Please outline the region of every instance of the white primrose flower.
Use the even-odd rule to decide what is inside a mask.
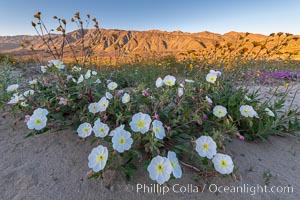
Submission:
[[[133,142],[133,139],[131,137],[131,133],[123,129],[119,129],[113,136],[112,138],[113,148],[119,152],[119,153],[123,153],[125,151],[130,149]]]
[[[112,99],[113,97],[113,96],[110,92],[106,92],[105,95],[108,100]]]
[[[217,76],[221,76],[222,73],[220,71],[210,70],[209,74],[210,73],[211,74],[215,74]]]
[[[270,108],[265,108],[265,110],[269,116],[274,117],[275,117],[275,116],[274,112],[269,109]]]
[[[110,82],[107,87],[108,87],[109,90],[115,90],[118,86],[118,84],[114,82]]]
[[[81,67],[73,66],[72,69],[74,72],[80,72],[82,68]]]
[[[77,84],[81,83],[82,81],[83,83],[84,78],[82,74],[81,74],[77,81]]]
[[[92,75],[95,75],[93,76],[97,75],[97,72],[96,71],[92,71]]]
[[[93,132],[94,132],[96,137],[102,137],[102,138],[108,135],[109,129],[108,125],[104,123],[101,122],[100,119],[97,119],[94,123]]]
[[[100,113],[101,108],[99,102],[93,102],[95,103],[90,103],[88,107],[89,112],[93,113],[94,114],[98,113],[99,111]]]
[[[184,89],[181,87],[179,87],[177,92],[179,97],[181,97],[184,93]]]
[[[163,81],[161,77],[159,77],[158,79],[157,77],[156,84],[157,89],[158,88],[162,86],[163,85]]]
[[[224,117],[227,113],[227,109],[225,107],[218,105],[216,106],[215,106],[213,110],[213,114],[217,117],[220,118]]]
[[[100,79],[99,78],[94,82],[98,84],[102,83]]]
[[[37,84],[37,80],[35,79],[30,81],[29,80],[29,85],[36,85]]]
[[[45,128],[47,123],[47,119],[46,115],[34,114],[33,114],[30,118],[28,122],[27,123],[27,127],[30,129],[40,130],[44,128],[44,126]]]
[[[85,79],[89,79],[91,76],[91,70],[89,69],[86,73],[84,77]]]
[[[233,162],[230,156],[225,154],[217,153],[213,158],[212,160],[215,170],[222,174],[231,174],[233,172],[234,166]]]
[[[14,94],[13,95],[10,100],[7,104],[16,104],[23,100],[24,100],[24,96],[21,94],[20,95],[16,93]]]
[[[127,93],[125,93],[122,97],[122,103],[125,104],[129,102],[130,100],[130,95]]]
[[[77,79],[72,78],[73,82],[77,83],[78,84],[82,82],[83,82],[84,78],[82,74],[81,74],[77,81],[75,80]]]
[[[48,66],[42,66],[40,67],[42,72],[42,73],[46,73],[47,71]]]
[[[94,172],[98,172],[104,169],[105,168],[108,157],[108,151],[107,147],[105,147],[101,145],[97,146],[99,147],[93,148],[93,149],[89,155],[88,158],[88,167],[92,169]]]
[[[169,160],[173,169],[173,171],[172,172],[174,177],[177,178],[181,178],[182,176],[182,170],[179,164],[179,162],[175,152],[171,151],[168,151],[168,153],[167,157]]]
[[[9,100],[7,104],[15,104],[19,103],[19,99],[17,95],[12,97],[11,97],[10,102]]]
[[[123,130],[124,130],[125,126],[123,123],[121,126],[120,124],[120,126],[115,128],[115,129],[110,132],[109,136],[113,136]]]
[[[24,94],[19,94],[21,95],[18,95],[19,100],[25,100],[24,96],[22,95]]]
[[[77,132],[79,137],[84,138],[85,138],[91,135],[93,129],[92,128],[91,124],[86,122],[84,123],[83,123],[78,127]]]
[[[65,67],[65,66],[62,61],[58,60],[50,60],[49,63],[53,65],[58,69],[64,69]]]
[[[257,113],[253,108],[252,106],[246,105],[242,105],[240,108],[240,112],[242,116],[247,117],[252,117],[250,118],[257,117],[258,119],[258,115]]]
[[[21,101],[25,100],[24,96],[22,95],[24,94],[20,94],[18,95],[19,101]]]
[[[207,96],[205,96],[206,101],[210,104],[214,103],[213,102],[212,99]]]
[[[22,94],[26,97],[27,97],[31,95],[34,95],[35,91],[34,93],[34,90],[31,89],[26,91]]]
[[[149,129],[149,128],[151,121],[151,117],[147,114],[145,114],[141,112],[134,114],[131,121],[129,125],[130,125],[131,129],[135,132],[139,132],[143,134],[145,134]]]
[[[207,73],[206,80],[207,82],[211,83],[215,83],[217,79],[217,75],[213,73],[209,73],[208,75]]]
[[[160,185],[164,183],[170,179],[170,176],[173,171],[173,169],[171,163],[169,159],[165,157],[162,157],[158,155],[159,156],[154,157],[151,161],[147,168],[147,170],[151,179],[156,181]]]
[[[9,86],[8,86],[6,90],[8,92],[13,92],[18,91],[16,90],[20,87],[19,86],[18,84],[13,84]]]
[[[163,83],[168,86],[172,86],[175,85],[176,79],[174,76],[168,75],[163,79]]]
[[[107,108],[109,104],[109,101],[105,98],[107,97],[102,97],[99,101],[98,103],[100,104],[100,112],[102,112],[106,111]]]
[[[163,124],[162,122],[158,120],[154,120],[152,123],[152,129],[154,133],[156,138],[161,139],[162,139],[166,136],[164,126],[163,128]]]
[[[185,78],[185,82],[190,83],[194,83],[195,81],[194,80],[186,79]]]
[[[33,115],[40,115],[45,116],[49,114],[48,110],[43,108],[38,108],[34,110]]]
[[[196,150],[201,157],[208,157],[206,158],[210,159],[217,154],[217,146],[214,140],[209,136],[202,136],[196,140]]]

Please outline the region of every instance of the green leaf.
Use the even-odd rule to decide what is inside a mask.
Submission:
[[[95,172],[97,173],[93,173],[90,177],[89,175],[88,179],[95,179],[99,177],[100,177],[100,172]]]
[[[54,113],[50,114],[50,117],[56,120],[63,121],[64,119],[63,114],[61,113]]]
[[[189,147],[182,145],[175,145],[174,147],[185,152],[189,152],[187,153],[191,152],[191,151],[190,147]]]
[[[202,160],[202,164],[206,166],[208,165],[208,160],[209,159],[205,158]]]
[[[136,164],[135,166],[133,163],[128,163],[127,165],[130,169],[135,170],[137,170]]]

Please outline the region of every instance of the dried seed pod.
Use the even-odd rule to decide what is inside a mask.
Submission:
[[[42,12],[36,12],[38,13],[34,14],[34,18],[40,19],[41,13]]]

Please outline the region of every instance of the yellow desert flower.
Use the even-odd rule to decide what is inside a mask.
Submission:
[[[261,75],[261,73],[258,69],[257,74],[257,76],[260,77]]]

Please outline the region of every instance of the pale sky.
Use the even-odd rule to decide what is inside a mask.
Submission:
[[[76,11],[80,11],[84,15],[88,13],[99,20],[101,28],[106,28],[130,30],[149,30],[156,29],[169,31],[180,30],[186,32],[195,32],[208,31],[220,33],[225,33],[231,31],[237,31],[267,34],[281,31],[296,34],[300,34],[300,0],[249,0],[245,1],[231,0],[210,0],[206,1],[198,0],[114,0],[29,0],[2,0],[0,3],[0,35],[6,35],[35,34],[34,29],[30,26],[33,19],[33,14],[40,10],[48,27],[55,28],[57,27],[56,21],[52,19],[53,14],[63,18],[70,19]],[[69,31],[75,30],[75,26],[69,26]]]

